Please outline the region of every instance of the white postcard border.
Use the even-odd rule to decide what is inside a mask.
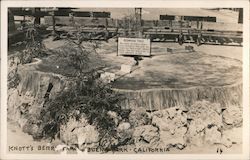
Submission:
[[[189,0],[185,1],[150,1],[146,0],[134,1],[121,1],[109,0],[99,1],[95,0],[77,1],[48,1],[2,1],[1,4],[1,158],[6,159],[103,159],[167,159],[236,159],[249,159],[249,1],[244,0],[232,1],[216,1],[212,0],[206,1]],[[225,155],[211,154],[145,154],[147,155],[139,154],[114,154],[78,155],[66,155],[32,154],[7,154],[7,83],[7,20],[7,7],[78,7],[119,8],[117,7],[124,8],[144,7],[153,8],[207,8],[213,7],[234,8],[240,7],[244,8],[243,39],[243,113],[243,154],[229,154]]]

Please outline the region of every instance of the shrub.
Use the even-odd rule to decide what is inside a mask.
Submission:
[[[73,116],[74,118],[78,119],[84,115],[90,125],[94,125],[98,130],[100,134],[100,144],[106,150],[112,147],[112,144],[102,143],[111,139],[116,139],[116,128],[117,126],[111,116],[108,115],[111,110],[119,115],[123,115],[122,110],[120,105],[120,101],[124,98],[121,94],[115,93],[111,88],[109,84],[106,84],[99,80],[98,74],[100,70],[99,68],[95,68],[87,69],[92,64],[89,60],[90,53],[83,48],[77,43],[73,43],[71,47],[76,47],[75,52],[68,53],[63,50],[60,55],[67,57],[68,62],[72,65],[75,71],[72,77],[73,85],[66,90],[59,93],[56,97],[45,100],[45,102],[38,121],[40,121],[40,128],[42,128],[44,137],[54,139],[57,134],[59,136],[60,126],[68,122],[69,118]]]
[[[46,53],[46,49],[42,42],[42,37],[40,35],[38,27],[36,27],[32,26],[34,27],[29,27],[26,32],[25,39],[26,40],[22,43],[25,44],[25,48],[21,53],[19,57],[20,61],[22,64],[31,63],[33,58],[38,57],[43,57],[47,55]]]
[[[110,87],[103,84],[93,78],[94,76],[86,75],[84,79],[80,78],[76,81],[75,85],[69,89],[60,93],[55,99],[49,99],[45,104],[40,117],[43,130],[45,138],[54,138],[59,132],[60,126],[68,121],[71,116],[77,119],[84,115],[88,121],[89,124],[96,126],[102,138],[107,138],[106,136],[112,137],[116,137],[116,126],[114,121],[108,114],[109,110],[115,112],[119,114],[122,113],[121,108],[119,104],[123,97],[118,94],[113,92]],[[88,77],[86,81],[86,76]]]

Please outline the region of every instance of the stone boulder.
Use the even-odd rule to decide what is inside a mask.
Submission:
[[[77,120],[73,118],[69,119],[69,121],[65,124],[67,125],[62,125],[60,128],[60,139],[68,145],[73,145],[78,144],[79,148],[86,147],[91,147],[98,146],[99,138],[99,133],[94,126],[88,124],[86,119],[82,117],[80,120]]]
[[[222,135],[220,131],[219,131],[217,126],[213,126],[213,127],[206,128],[205,133],[205,140],[206,144],[212,144],[210,145],[217,144],[221,143],[221,141]]]
[[[233,143],[234,144],[242,144],[242,127],[238,127],[240,128],[235,128],[224,130],[222,136],[222,144],[226,146],[227,147],[231,147]]]
[[[139,107],[141,108],[137,108],[132,111],[131,112],[129,115],[129,120],[130,124],[134,127],[136,127],[149,124],[151,120],[150,119],[147,113],[145,108]]]
[[[170,131],[172,135],[173,133],[174,135],[175,130],[181,127],[182,127],[187,124],[187,115],[182,110],[177,107],[173,107],[171,108],[159,111],[153,112],[152,117],[152,124],[156,125],[162,131]]]
[[[180,107],[173,107],[171,108],[166,109],[159,111],[153,112],[152,117],[152,124],[158,127],[159,129],[161,142],[163,143],[165,147],[168,146],[177,146],[177,148],[182,149],[186,146],[186,142],[185,135],[187,131],[187,117],[186,113],[181,110]]]
[[[209,125],[213,125],[218,127],[218,128],[222,127],[222,119],[220,105],[217,103],[211,103],[208,101],[202,100],[204,101],[198,101],[191,105],[189,110],[187,114],[187,118],[190,120],[194,120],[194,121],[198,120],[199,121],[203,121],[202,123],[204,126],[205,127]]]
[[[133,133],[133,137],[134,141],[136,147],[152,147],[157,146],[158,142],[159,142],[160,138],[158,131],[158,128],[155,127],[151,125],[143,125],[145,126],[140,126],[135,128]]]
[[[188,141],[191,145],[200,146],[204,144],[211,143],[209,144],[219,143],[221,138],[221,133],[220,131],[222,127],[222,121],[221,108],[219,104],[217,103],[211,103],[207,101],[203,100],[205,101],[198,101],[191,105],[188,112],[187,113],[187,117],[190,122],[189,123],[189,129],[186,136]]]
[[[164,147],[171,147],[173,146],[179,148],[177,149],[182,149],[186,147],[187,143],[186,145],[186,140],[185,135],[187,131],[187,128],[185,127],[181,127],[177,129],[176,129],[173,135],[170,131],[160,131],[160,137],[161,141],[164,145]]]
[[[116,146],[120,143],[119,142],[118,138],[114,137],[111,136],[106,134],[106,136],[101,139],[99,145],[100,148],[100,145],[103,149],[104,147],[106,151],[114,146]],[[97,147],[98,147],[98,146],[94,146]]]
[[[204,143],[203,141],[205,134],[204,132],[206,124],[205,126],[205,123],[200,119],[194,121],[194,120],[190,122],[189,127],[189,129],[186,135],[187,139],[187,141],[189,144],[201,147]]]
[[[120,144],[126,143],[128,141],[132,138],[133,130],[131,127],[130,123],[126,122],[121,122],[118,126],[117,128],[117,132],[118,140]]]
[[[131,127],[130,123],[126,122],[122,122],[122,124],[121,122],[117,128],[118,133],[119,132],[127,130],[131,128]]]
[[[238,127],[242,125],[243,118],[242,117],[242,110],[239,106],[233,105],[232,105],[227,108],[225,110],[222,115],[223,115],[223,122],[228,125],[232,125],[233,126]]]
[[[109,117],[113,120],[116,126],[118,126],[119,122],[119,120],[120,122],[122,118],[119,116],[118,115],[116,112],[112,111],[108,111],[107,113]]]

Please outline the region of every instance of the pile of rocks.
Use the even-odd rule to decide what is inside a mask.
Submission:
[[[133,128],[133,132],[132,139],[136,147],[152,147],[157,145],[160,138],[159,134],[158,129],[157,127],[151,125],[151,120],[150,116],[146,111],[144,108],[137,108],[130,113],[129,118],[129,122],[132,126]]]
[[[168,147],[175,146],[180,149],[183,149],[186,145],[185,135],[187,131],[187,115],[184,110],[178,107],[171,107],[173,108],[166,109],[161,111],[153,112],[152,117],[152,124],[158,127],[159,128],[160,140],[164,147]]]
[[[222,117],[221,115],[222,111],[220,105],[216,103],[211,103],[207,101],[199,101],[195,103],[190,107],[187,115],[188,115],[187,119],[190,120],[189,127],[189,129],[186,137],[187,137],[188,141],[193,145],[201,146],[205,144],[211,144],[220,143],[221,137],[221,130],[223,125],[222,121]]]
[[[222,109],[220,104],[216,103],[212,103],[205,101],[198,101],[189,107],[188,109],[183,107],[173,107],[166,109],[149,113],[143,108],[139,108],[131,112],[129,118],[129,122],[132,126],[133,130],[132,138],[136,147],[155,147],[174,148],[182,149],[189,145],[199,146],[208,145],[222,145],[227,147],[231,147],[235,143],[239,144],[242,143],[241,137],[242,113],[240,107],[232,106],[228,108]],[[227,128],[229,124],[232,128]]]
[[[78,149],[83,149],[87,147],[97,147],[100,139],[99,138],[99,134],[95,126],[88,124],[87,120],[83,117],[82,117],[78,120],[77,120],[74,118],[70,118],[68,122],[60,127],[60,139],[69,146],[76,145],[80,148]]]

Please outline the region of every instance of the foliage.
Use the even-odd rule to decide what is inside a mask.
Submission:
[[[90,67],[89,64],[90,60],[89,55],[90,53],[83,49],[80,49],[77,45],[73,44],[64,44],[66,45],[62,47],[53,55],[55,55],[58,62],[60,66],[63,66],[63,68],[68,67],[68,68],[72,68],[72,72],[68,74],[66,75],[76,77],[81,75],[82,73],[83,72]],[[60,61],[64,63],[60,65]]]
[[[130,14],[132,15],[127,15],[122,18],[122,19],[124,22],[124,29],[126,29],[135,30],[136,28],[136,20],[135,15],[134,15]]]
[[[33,58],[38,57],[43,57],[47,55],[46,53],[46,49],[42,42],[42,38],[40,35],[38,26],[34,27],[34,26],[27,28],[25,36],[25,41],[22,43],[25,45],[25,49],[21,52],[19,59],[20,57],[20,61],[22,64],[31,63]]]
[[[65,124],[69,119],[72,116],[78,119],[83,115],[88,119],[89,124],[97,126],[97,128],[102,134],[107,133],[110,135],[114,135],[115,128],[114,122],[108,114],[108,111],[113,111],[117,113],[121,113],[121,109],[119,105],[122,96],[115,93],[109,87],[102,84],[103,83],[93,81],[92,77],[95,76],[88,75],[88,80],[84,79],[84,83],[78,80],[74,86],[69,89],[65,91],[60,93],[55,99],[49,99],[44,105],[43,110],[41,114],[42,123],[44,124],[44,133],[47,138],[53,138],[59,131],[60,125]]]
[[[47,55],[46,53],[46,49],[42,42],[42,38],[39,33],[39,26],[33,27],[35,26],[30,26],[27,30],[25,36],[25,41],[21,42],[21,44],[25,45],[25,49],[19,54],[17,54],[17,60],[15,56],[14,55],[11,59],[10,65],[9,67],[15,69],[9,69],[8,78],[8,88],[16,88],[20,81],[20,77],[17,72],[18,68],[18,66],[21,62],[21,64],[31,63],[33,58],[38,57],[43,57]],[[18,63],[17,61],[18,58]]]
[[[60,93],[55,97],[46,100],[39,119],[41,123],[40,127],[42,128],[44,137],[47,138],[55,138],[55,136],[59,134],[60,126],[68,122],[69,118],[73,116],[74,118],[78,119],[83,116],[87,119],[89,124],[96,126],[100,134],[101,142],[104,139],[108,139],[116,137],[116,125],[114,119],[108,114],[111,110],[119,115],[123,113],[121,109],[120,102],[123,98],[123,96],[119,94],[114,92],[111,88],[109,84],[103,83],[99,78],[100,68],[91,67],[92,63],[91,63],[89,58],[91,53],[92,54],[95,50],[98,45],[94,45],[93,52],[87,51],[83,46],[82,48],[81,42],[76,42],[71,39],[69,40],[72,44],[70,49],[64,49],[60,51],[59,56],[67,59],[67,63],[72,65],[75,70],[74,75],[72,79],[73,85]],[[105,149],[112,147],[110,145],[102,144]],[[71,50],[71,52],[67,51]]]
[[[130,14],[132,15],[127,15],[122,18],[123,22],[124,31],[124,35],[122,35],[128,37],[133,38],[138,37],[137,32],[140,30],[138,22],[137,23],[136,18],[134,14]]]

